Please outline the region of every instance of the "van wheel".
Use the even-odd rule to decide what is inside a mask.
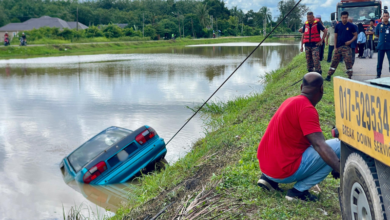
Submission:
[[[165,169],[165,166],[168,165],[169,165],[165,158],[163,158],[159,160],[155,163],[156,169],[156,170],[160,170]]]
[[[383,220],[384,216],[382,210],[382,206],[376,185],[378,179],[374,179],[372,171],[376,174],[375,163],[371,158],[371,161],[364,160],[358,153],[353,153],[347,158],[343,176],[343,186],[342,207],[344,208],[343,212],[347,219],[356,220],[366,219],[367,220]]]

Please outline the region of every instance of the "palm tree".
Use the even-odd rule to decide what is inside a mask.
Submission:
[[[230,11],[231,15],[234,16],[238,16],[239,10],[237,6],[233,6],[231,10]]]
[[[209,18],[209,10],[207,4],[203,5],[204,4],[199,4],[196,9],[196,13],[200,22],[203,27],[206,27],[208,24],[210,19]]]
[[[271,11],[268,7],[264,6],[259,10],[258,14],[259,13],[263,18],[264,19],[265,19],[267,23],[268,23],[272,21],[272,15]]]
[[[272,14],[269,8],[264,6],[259,10],[259,13],[263,19],[263,33],[265,37],[266,34],[266,29],[267,23],[272,22]]]
[[[238,18],[237,20],[236,29],[238,31],[239,26],[240,25],[238,24],[243,22],[244,12],[236,6],[234,6],[230,11],[232,16]]]

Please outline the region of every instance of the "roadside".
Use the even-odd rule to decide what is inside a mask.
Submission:
[[[205,127],[209,128],[204,138],[195,143],[191,152],[174,164],[168,167],[164,171],[141,177],[137,182],[136,190],[131,192],[132,196],[127,205],[117,211],[117,215],[112,219],[150,219],[166,207],[166,211],[159,219],[171,219],[179,217],[187,219],[203,219],[207,217],[220,219],[341,219],[337,190],[340,182],[330,177],[320,184],[321,191],[318,203],[289,202],[284,199],[285,193],[271,193],[261,190],[256,183],[261,174],[256,156],[258,144],[272,116],[282,102],[289,97],[300,94],[300,84],[289,86],[300,79],[306,72],[305,54],[301,53],[287,66],[267,75],[262,80],[267,84],[263,94],[254,94],[224,103],[210,103],[202,113],[205,120]],[[335,123],[333,83],[325,82],[325,93],[323,99],[317,106],[323,131],[327,139],[331,138],[331,128]],[[343,65],[336,71],[335,76],[345,76]],[[329,63],[321,62],[324,70],[329,69]],[[286,190],[292,186],[282,184],[281,187]]]
[[[229,37],[223,38],[191,39],[164,40],[154,41],[135,41],[113,42],[103,42],[81,43],[59,44],[49,44],[45,45],[41,44],[37,45],[30,45],[26,47],[14,46],[0,47],[0,59],[19,58],[26,58],[32,56],[52,56],[67,55],[99,53],[109,53],[121,51],[126,51],[135,49],[146,48],[168,47],[183,46],[194,44],[228,43],[233,42],[259,42],[264,38],[259,36],[255,36],[253,37]],[[280,39],[275,38],[271,38],[266,41],[274,41]],[[285,39],[285,41],[290,41],[294,39]]]
[[[375,52],[372,59],[367,58],[365,59],[360,59],[356,58],[355,64],[353,69],[354,71],[352,79],[356,80],[363,81],[371,79],[375,79],[377,75],[376,69],[377,65],[377,56],[379,55]],[[389,63],[387,59],[384,59],[382,71],[382,76],[380,77],[390,77],[389,68]]]

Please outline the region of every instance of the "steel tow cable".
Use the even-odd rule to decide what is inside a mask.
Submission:
[[[172,137],[167,143],[166,145],[168,145],[177,135],[198,113],[208,102],[222,87],[236,72],[253,54],[261,45],[274,31],[290,14],[300,3],[303,0],[299,0],[294,6],[272,30],[266,36],[254,49],[237,67],[229,76],[229,77],[225,79],[225,80],[212,94],[198,109],[185,123]]]

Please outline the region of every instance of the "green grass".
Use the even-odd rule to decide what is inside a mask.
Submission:
[[[107,38],[95,38],[91,40],[87,39],[80,40],[75,43],[70,43],[70,41],[60,40],[43,39],[34,43],[43,45],[39,46],[17,47],[0,47],[0,59],[17,58],[25,58],[37,56],[48,56],[71,55],[80,54],[103,53],[126,52],[134,52],[134,50],[143,48],[177,47],[195,44],[228,43],[226,42],[260,42],[264,37],[254,36],[256,37],[236,38],[201,39],[194,40],[192,39],[178,39],[174,41],[172,40],[147,41],[143,38],[131,38],[125,37],[117,39],[111,39],[110,42],[106,42]],[[290,41],[294,39],[286,39],[286,41]],[[270,41],[275,40],[275,38],[271,38]],[[92,43],[90,44],[84,44],[86,43]]]
[[[225,209],[222,213],[211,212],[210,216],[220,218],[240,219],[341,219],[337,190],[340,182],[329,177],[320,184],[321,192],[319,196],[320,201],[316,203],[291,203],[286,201],[283,193],[271,193],[261,190],[256,184],[261,174],[257,158],[257,148],[271,118],[284,99],[300,94],[300,83],[292,87],[290,85],[300,79],[307,72],[305,56],[303,52],[291,61],[289,65],[265,76],[266,87],[262,94],[255,94],[224,103],[220,102],[210,104],[202,111],[205,121],[205,138],[198,141],[187,155],[163,171],[144,176],[140,178],[133,195],[134,200],[128,202],[131,206],[121,208],[114,219],[120,219],[124,216],[141,217],[134,210],[144,213],[149,208],[156,206],[156,201],[157,197],[162,208],[172,200],[178,200],[178,203],[188,196],[192,196],[190,191],[183,197],[183,188],[179,185],[185,181],[203,173],[207,177],[202,177],[201,185],[209,185],[213,181],[222,181],[214,188],[215,194],[221,197],[220,202],[232,203],[237,202],[241,205],[239,211],[235,209]],[[326,138],[331,138],[331,129],[335,122],[333,94],[333,83],[325,82],[325,93],[323,99],[316,107],[319,113],[321,125]],[[344,67],[340,65],[334,76],[344,76]],[[329,63],[321,62],[325,74],[329,68]],[[162,219],[171,219],[173,215],[169,213],[162,215]],[[281,184],[282,189],[288,190],[292,185]],[[329,214],[325,217],[321,210],[325,210]],[[226,158],[230,158],[221,163]]]

